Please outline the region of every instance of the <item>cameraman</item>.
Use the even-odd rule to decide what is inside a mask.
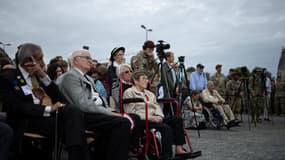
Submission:
[[[167,85],[169,93],[168,94],[166,88],[167,87],[163,87],[164,91],[164,97],[167,98],[174,98],[176,79],[176,70],[177,64],[174,64],[174,53],[172,52],[166,52],[165,55],[166,60],[162,65],[162,73],[166,75],[162,75],[161,80],[161,84],[164,86],[166,86]]]
[[[152,85],[150,89],[155,93],[156,93],[156,86],[158,85],[159,81],[159,77],[158,66],[154,58],[154,51],[155,45],[153,41],[148,40],[147,42],[146,40],[142,47],[143,51],[142,49],[137,55],[132,57],[131,60],[131,66],[134,71],[137,70],[141,69],[146,71],[147,73],[148,80],[151,81]]]

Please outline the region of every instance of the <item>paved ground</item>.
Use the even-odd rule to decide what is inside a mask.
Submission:
[[[241,127],[236,127],[229,130],[224,129],[218,130],[212,129],[200,130],[201,137],[199,138],[196,130],[188,130],[191,140],[194,151],[197,150],[202,150],[202,156],[195,159],[197,160],[272,160],[270,159],[279,160],[285,160],[285,117],[273,117],[273,124],[270,122],[263,122],[255,127],[251,124],[251,130],[249,130],[249,126],[247,120],[247,116],[244,115],[244,121]]]

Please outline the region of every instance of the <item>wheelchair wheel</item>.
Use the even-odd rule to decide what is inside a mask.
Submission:
[[[220,113],[217,109],[212,109],[211,112],[213,116],[213,120],[215,124],[216,124],[218,129],[224,126],[223,119],[223,118]]]
[[[209,111],[211,110],[206,107],[204,107],[202,112],[203,112],[204,115],[206,120],[206,127],[212,127],[210,126],[215,127],[216,127],[214,123],[213,125],[213,116],[211,111]]]
[[[146,136],[142,137],[141,142],[138,149],[137,150],[135,154],[136,154],[136,158],[132,157],[129,158],[129,160],[135,160],[133,159],[142,160],[159,160],[159,154],[161,153],[162,149],[161,138],[161,134],[160,132],[155,130],[156,129],[152,129],[149,134],[150,134],[149,141],[150,142],[149,145],[148,152],[146,153],[144,153],[145,146],[145,140]],[[158,155],[157,152],[157,150],[158,151]]]
[[[148,159],[153,160],[158,160],[159,158],[160,153],[161,155],[162,149],[162,138],[161,134],[158,130],[152,129],[151,128],[151,132],[150,130],[152,137],[151,135],[150,141],[149,150],[147,154],[146,155],[146,160]]]

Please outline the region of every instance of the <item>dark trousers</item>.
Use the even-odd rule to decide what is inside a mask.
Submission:
[[[99,143],[102,150],[103,147],[104,151],[104,152],[100,160],[106,159],[107,160],[127,160],[128,158],[128,151],[130,135],[130,127],[131,125],[128,119],[122,117],[106,115],[102,114],[94,113],[86,113],[85,116],[86,127],[87,129],[95,132],[95,134],[99,134],[99,138],[95,139],[95,143],[97,140],[102,142],[104,143]]]
[[[86,142],[85,129],[85,125],[84,114],[72,105],[68,105],[59,109],[58,118],[58,134],[62,139],[66,147],[69,154],[69,160],[89,160],[89,156],[88,149]],[[51,117],[40,118],[36,118],[30,119],[28,131],[34,133],[38,133],[47,137],[49,142],[54,142],[55,128],[55,117],[54,112]],[[55,143],[50,143],[48,147],[52,149]]]
[[[163,123],[149,122],[149,127],[157,129],[162,135],[162,153],[160,153],[164,156],[172,156],[172,145],[181,145],[185,144],[185,140],[183,128],[183,122],[181,117],[177,116],[170,116],[163,119]],[[141,126],[145,126],[145,121],[142,121]]]
[[[4,123],[0,122],[0,159],[2,160],[6,160],[8,159],[8,155],[10,147],[12,143],[13,134],[12,130],[9,126]]]

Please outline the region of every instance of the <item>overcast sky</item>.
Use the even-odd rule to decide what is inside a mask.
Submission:
[[[156,41],[161,39],[169,42],[171,46],[170,50],[174,52],[176,56],[185,56],[185,63],[186,67],[201,63],[205,65],[205,71],[213,73],[216,64],[223,64],[223,72],[227,74],[228,68],[247,65],[251,70],[255,66],[261,66],[266,68],[275,75],[282,47],[285,43],[285,0],[279,0],[185,0],[120,0],[116,1],[98,0],[48,0],[44,1],[38,0],[0,0],[0,41],[14,44],[6,49],[10,56],[14,57],[15,49],[20,43],[31,42],[41,45],[45,53],[47,61],[56,55],[60,55],[66,58],[72,51],[86,45],[90,46],[93,58],[100,60],[106,60],[110,55],[111,50],[117,46],[125,46],[127,59],[140,50],[145,38],[145,31],[139,26],[143,24],[147,27],[153,29],[149,34],[149,39]]]

